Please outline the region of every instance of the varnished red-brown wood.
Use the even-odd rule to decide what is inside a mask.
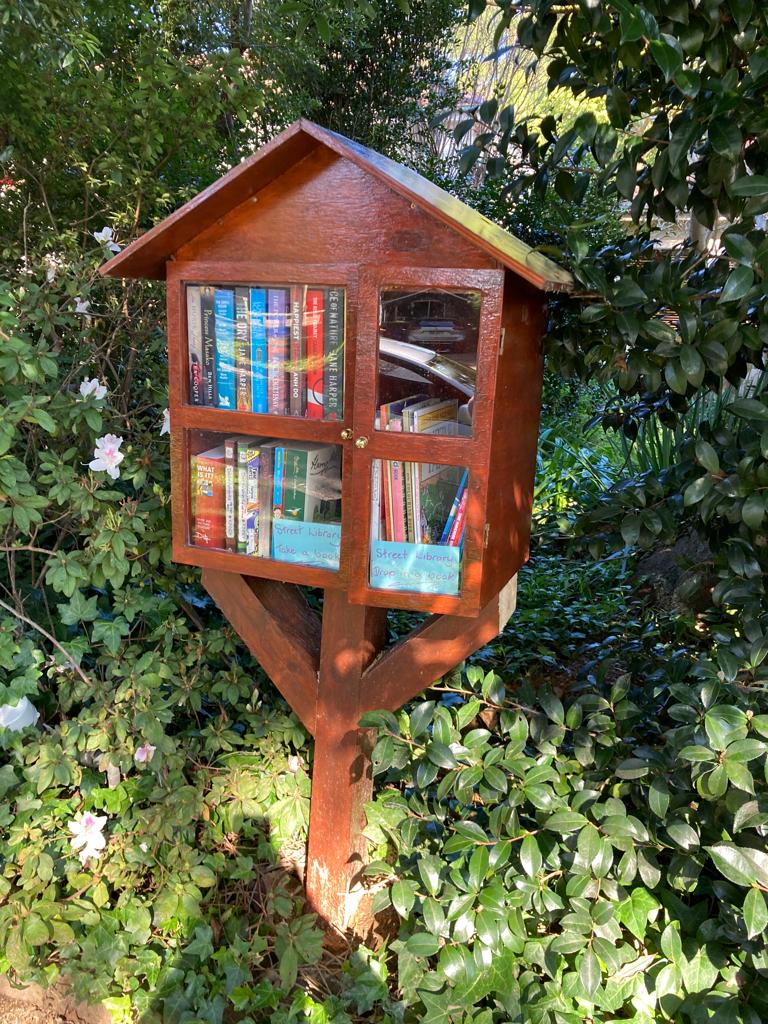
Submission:
[[[467,657],[492,640],[500,633],[514,611],[516,600],[516,577],[480,611],[477,617],[470,620],[452,615],[434,615],[381,656],[364,674],[363,687],[367,703],[365,710],[384,709],[395,711],[421,691],[452,670]]]
[[[503,314],[504,346],[498,360],[498,370],[492,404],[496,412],[496,426],[492,433],[488,474],[494,485],[489,489],[486,512],[488,536],[481,597],[483,605],[492,598],[520,568],[528,556],[543,372],[541,339],[544,328],[544,307],[539,293],[515,276],[506,273]]]
[[[365,824],[364,806],[372,795],[371,748],[370,736],[357,725],[369,699],[362,685],[364,671],[382,647],[386,638],[386,613],[382,610],[350,604],[345,592],[326,592],[324,603],[321,655],[315,715],[315,748],[312,772],[312,792],[306,880],[307,895],[310,903],[324,918],[342,929],[346,928],[354,908],[353,888],[366,861],[366,841],[361,833]]]
[[[317,681],[320,664],[320,626],[318,618],[307,605],[298,588],[264,579],[250,580],[238,574],[207,569],[202,573],[202,583],[230,623],[310,733],[314,733],[316,726]]]
[[[424,212],[457,239],[466,240],[494,261],[498,261],[540,289],[567,292],[574,286],[571,276],[544,256],[414,171],[348,139],[301,118],[262,148],[108,262],[102,269],[102,273],[118,277],[162,277],[168,257],[239,205],[261,200],[272,182],[285,179],[289,171],[311,160],[335,155],[405,201],[415,211]],[[407,235],[399,246],[397,238],[388,241],[387,248],[394,251],[408,244],[414,251],[418,248]],[[429,258],[418,261],[429,264]]]

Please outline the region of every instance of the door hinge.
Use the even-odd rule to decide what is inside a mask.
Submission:
[[[487,522],[484,527],[483,536],[483,547],[487,549],[489,541],[490,526]]]

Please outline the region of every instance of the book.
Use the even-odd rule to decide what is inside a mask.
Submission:
[[[257,438],[240,438],[237,444],[237,551],[249,555],[258,555],[259,513],[259,481],[261,457],[261,443]]]
[[[439,542],[442,544],[450,543],[449,537],[466,489],[468,478],[468,472],[465,468],[455,497]]]
[[[236,389],[234,351],[235,327],[234,290],[230,288],[215,288],[214,293],[214,316],[217,408],[236,409]]]
[[[202,366],[202,373],[204,405],[216,406],[217,402],[215,341],[214,318],[214,288],[210,286],[201,286],[200,292],[203,355]]]
[[[324,336],[325,290],[320,288],[308,288],[306,297],[305,320],[307,375],[307,417],[311,419],[322,419],[324,415]]]
[[[420,487],[421,530],[421,544],[439,544],[444,533],[445,525],[450,515],[463,471],[461,467],[449,466],[430,467],[431,471],[426,474],[427,466],[422,464]]]
[[[187,335],[189,370],[189,402],[194,405],[204,405],[203,374],[203,344],[201,298],[201,289],[197,286],[188,286],[186,290],[187,310]]]
[[[380,459],[374,459],[372,465],[371,498],[370,541],[373,543],[381,538],[382,532],[382,464]]]
[[[258,556],[266,558],[271,558],[273,505],[274,468],[275,452],[282,442],[276,441],[268,441],[262,443],[260,447],[258,491]]]
[[[225,548],[225,448],[221,445],[191,457],[190,478],[192,494],[192,540],[194,545],[212,548]]]
[[[461,546],[463,539],[468,497],[468,490],[465,488],[462,494],[458,510],[454,521],[450,531],[447,543],[451,546]]]
[[[252,408],[251,389],[250,313],[249,304],[249,287],[237,287],[235,291],[235,333],[234,350],[236,381],[236,407],[238,411],[250,412]]]
[[[324,344],[324,398],[325,418],[332,420],[343,419],[344,355],[345,320],[345,290],[340,287],[328,287],[326,295],[326,306]]]
[[[304,298],[305,288],[293,285],[290,290],[290,341],[289,364],[289,411],[292,416],[305,416],[307,407],[307,384],[304,321]]]
[[[418,433],[428,432],[433,427],[440,423],[450,424],[454,429],[457,424],[458,418],[458,403],[457,399],[443,400],[432,400],[413,406],[409,409],[408,423],[410,431]],[[455,430],[445,431],[452,434]]]
[[[267,293],[265,288],[251,287],[250,292],[250,360],[252,387],[251,396],[251,412],[267,414],[268,410],[266,318],[267,312]]]
[[[338,446],[311,442],[291,442],[275,449],[273,504],[275,517],[304,522],[336,522],[340,521],[341,481],[341,453]]]
[[[288,290],[284,288],[269,288],[267,294],[267,312],[266,327],[268,360],[267,364],[268,410],[270,414],[287,415],[289,411],[288,388],[286,365],[289,353]]]
[[[237,551],[237,537],[236,510],[238,501],[237,460],[237,453],[238,437],[231,437],[224,440],[225,464],[225,486],[224,493],[225,501],[224,505],[225,521],[225,546],[227,550]]]

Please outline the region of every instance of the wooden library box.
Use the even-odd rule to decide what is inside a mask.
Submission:
[[[209,569],[346,591],[350,603],[473,617],[507,584],[527,557],[540,405],[545,291],[569,291],[572,279],[565,271],[418,174],[333,132],[301,119],[105,264],[102,273],[119,278],[163,278],[167,281],[174,559]]]

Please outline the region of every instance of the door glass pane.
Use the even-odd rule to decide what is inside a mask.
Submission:
[[[370,585],[377,589],[458,595],[461,587],[461,568],[466,520],[468,472],[462,467],[393,460],[374,460],[372,467],[372,489]]]
[[[377,428],[383,430],[450,435],[471,435],[475,390],[481,297],[478,291],[417,288],[383,290],[380,295]]]
[[[343,416],[346,290],[341,286],[251,284],[234,286],[205,284],[186,287],[190,404],[230,410],[316,419],[340,420]]]
[[[341,530],[341,450],[340,446],[190,430],[187,434],[189,461],[190,500],[189,543],[252,557],[338,570]]]

